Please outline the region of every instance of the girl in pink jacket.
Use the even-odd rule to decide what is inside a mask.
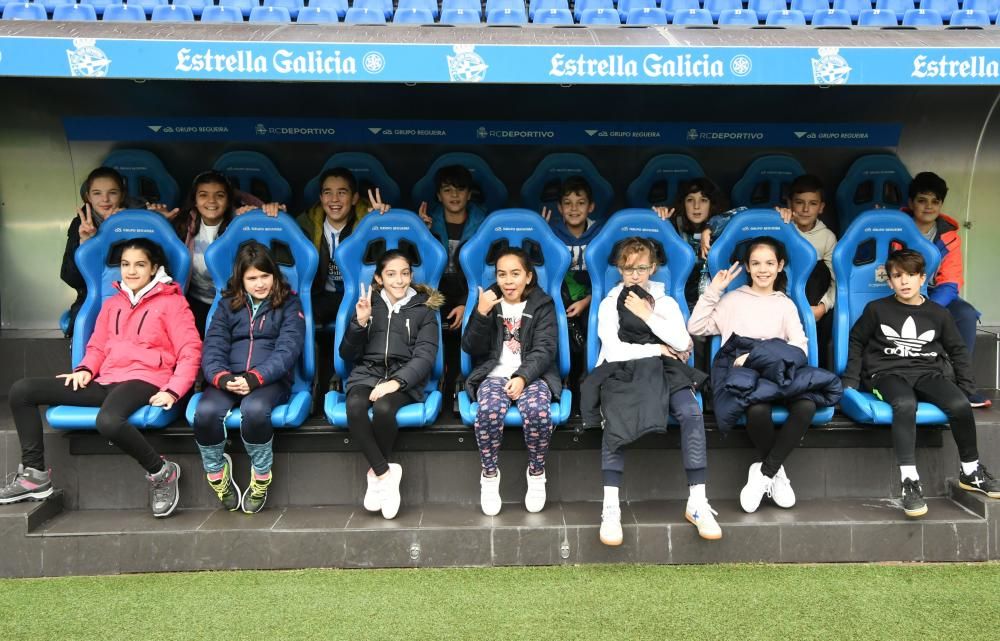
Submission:
[[[147,404],[169,409],[190,390],[200,365],[202,345],[184,294],[165,272],[162,248],[151,241],[141,238],[128,241],[121,247],[121,281],[114,284],[118,291],[103,303],[84,357],[74,372],[51,378],[24,378],[10,388],[9,402],[22,449],[22,462],[13,483],[0,489],[0,504],[47,497],[53,493],[49,471],[45,465],[39,405],[63,405],[100,407],[96,422],[97,431],[137,461],[147,472],[152,510],[155,517],[168,517],[177,506],[180,466],[161,457],[138,430],[128,422],[130,415]]]

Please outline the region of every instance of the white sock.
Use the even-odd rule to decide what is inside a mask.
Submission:
[[[704,484],[689,485],[689,496],[688,503],[707,500],[706,493],[706,485]]]
[[[617,506],[619,503],[619,488],[612,486],[604,486],[604,494],[603,503],[607,506]]]
[[[970,462],[961,462],[961,466],[963,474],[970,475],[975,473],[979,466],[979,462],[977,458],[977,460]]]
[[[919,476],[915,465],[905,465],[900,467],[901,477],[901,481],[905,481],[906,479],[910,479],[914,481],[919,481]]]

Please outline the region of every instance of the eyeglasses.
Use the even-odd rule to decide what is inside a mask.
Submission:
[[[630,274],[645,274],[649,272],[653,267],[649,265],[636,265],[638,266],[626,267],[622,267],[621,270],[623,273]]]

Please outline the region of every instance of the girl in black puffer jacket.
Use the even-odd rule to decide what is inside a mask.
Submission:
[[[367,290],[362,284],[355,310],[339,348],[342,360],[355,363],[346,384],[348,427],[370,464],[364,506],[368,511],[381,511],[385,518],[395,518],[400,502],[399,486],[402,472],[400,464],[388,462],[398,429],[396,413],[403,406],[425,400],[424,388],[432,372],[436,357],[440,332],[438,310],[445,300],[442,294],[424,285],[413,285],[410,259],[399,250],[389,250],[379,259],[373,283]],[[369,419],[368,410],[373,408],[373,419]]]

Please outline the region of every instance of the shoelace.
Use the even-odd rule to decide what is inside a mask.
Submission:
[[[150,478],[153,494],[154,501],[158,501],[165,500],[169,497],[170,491],[169,487],[170,481],[173,475],[173,470],[171,469],[164,479],[157,479],[152,476]]]
[[[22,477],[26,477],[27,475],[15,472],[10,474],[5,477],[4,484],[0,490],[1,491],[9,491],[15,488],[13,486],[18,486],[19,482]]]
[[[271,479],[267,479],[266,481],[261,481],[254,477],[251,482],[251,497],[257,499],[263,498],[266,495]]]
[[[229,470],[224,467],[223,477],[216,481],[210,481],[210,484],[220,500],[229,494],[230,494],[232,486],[230,480]]]

